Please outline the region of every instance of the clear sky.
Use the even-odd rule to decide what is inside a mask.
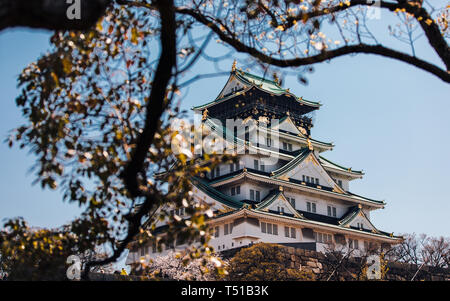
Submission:
[[[363,169],[366,174],[363,179],[353,181],[349,187],[352,192],[388,202],[386,208],[372,213],[373,223],[382,230],[398,233],[411,232],[450,236],[450,197],[448,192],[450,177],[450,86],[433,76],[403,63],[371,55],[358,55],[353,57],[345,57],[315,66],[315,72],[308,77],[310,85],[302,86],[293,78],[288,78],[284,85],[297,95],[313,101],[320,101],[323,105],[316,115],[312,136],[317,139],[334,142],[336,149],[323,155],[336,162],[354,169]],[[20,150],[17,146],[10,150],[3,141],[0,145],[0,218],[22,216],[34,226],[56,226],[69,221],[81,212],[77,206],[63,203],[59,192],[43,191],[38,185],[33,186],[34,175],[27,172],[33,163],[33,158],[26,149]],[[15,99],[19,92],[16,86],[17,76],[24,67],[49,48],[49,32],[24,30],[0,31],[0,78],[2,107],[0,111],[0,141],[4,140],[10,130],[23,122],[20,112],[15,105]],[[226,81],[226,77],[201,80],[191,86],[183,102],[183,107],[187,108],[209,101],[217,95]],[[211,66],[202,62],[192,72],[211,72]]]

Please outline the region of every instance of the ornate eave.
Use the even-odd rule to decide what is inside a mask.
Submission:
[[[390,243],[394,243],[402,239],[401,237],[394,236],[386,232],[379,231],[378,233],[369,232],[357,229],[349,228],[338,225],[333,225],[325,223],[302,218],[288,216],[254,209],[243,208],[233,212],[229,215],[216,217],[207,222],[212,224],[219,222],[223,222],[229,219],[234,219],[245,216],[246,217],[254,217],[260,219],[260,220],[271,221],[286,223],[302,227],[310,227],[315,230],[330,231],[341,234],[351,234],[363,237],[376,238]]]
[[[363,171],[352,170],[352,168],[350,168],[344,167],[323,157],[324,156],[319,156],[319,160],[323,166],[332,172],[349,177],[354,179],[356,178],[360,178],[364,175]]]
[[[308,192],[333,198],[334,199],[348,201],[353,203],[360,204],[370,207],[377,208],[384,208],[385,204],[384,201],[380,201],[374,200],[367,198],[348,192],[345,194],[339,193],[332,191],[324,190],[324,186],[320,188],[308,186],[306,184],[300,184],[281,179],[270,177],[246,170],[239,173],[224,179],[214,180],[209,183],[212,187],[217,187],[231,183],[243,179],[248,179],[264,183],[295,189],[301,191]]]

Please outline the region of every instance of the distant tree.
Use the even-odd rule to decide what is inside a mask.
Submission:
[[[386,254],[390,250],[383,250],[377,245],[369,245],[369,249],[360,250],[362,249],[349,248],[347,245],[333,243],[329,243],[324,250],[324,257],[322,261],[323,267],[319,276],[318,279],[323,281],[368,280],[367,271],[372,265],[368,260],[372,255],[379,256],[380,260],[380,280],[384,280],[388,271],[387,265]]]
[[[70,233],[70,229],[66,227],[54,230],[42,229],[30,229],[22,219],[16,219],[8,222],[0,233],[0,270],[4,276],[3,279],[10,280],[67,280],[66,273],[67,267],[66,263],[67,257],[78,252],[80,247],[77,243],[77,237]]]
[[[226,279],[234,281],[272,281],[295,280],[303,281],[308,280],[314,280],[314,275],[310,272],[300,270],[290,266],[290,258],[281,250],[285,247],[275,244],[259,243],[250,247],[242,249],[234,255],[226,268],[227,274]]]
[[[409,279],[411,279],[418,275],[419,272],[424,271],[422,267],[443,268],[450,268],[449,262],[450,254],[450,238],[446,237],[431,237],[424,234],[418,235],[414,233],[412,234],[403,234],[404,239],[402,243],[394,246],[388,255],[389,261],[404,263],[409,264]]]

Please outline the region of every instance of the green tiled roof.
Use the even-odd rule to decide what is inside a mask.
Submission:
[[[300,102],[313,106],[319,107],[321,103],[309,101],[302,98],[299,98],[288,91],[288,89],[283,89],[277,82],[263,78],[253,74],[240,70],[236,70],[235,73],[240,79],[245,81],[249,84],[255,84],[263,90],[267,91],[267,92],[276,94],[280,95],[285,94],[289,94],[293,96]]]
[[[339,225],[344,227],[345,226],[351,223],[361,212],[363,216],[364,216],[368,223],[372,226],[374,230],[378,232],[378,230],[370,221],[367,217],[362,209],[357,206],[354,206],[349,210],[347,214],[345,214],[343,218],[339,221]]]
[[[266,92],[277,95],[283,95],[287,94],[295,98],[295,100],[301,104],[318,108],[322,105],[317,102],[310,101],[302,98],[303,97],[298,97],[291,93],[288,89],[284,89],[277,83],[275,81],[269,80],[253,74],[239,70],[234,70],[231,74],[236,76],[239,80],[246,84],[250,86],[255,86],[260,89]],[[226,100],[232,98],[238,94],[233,94],[224,97],[215,99],[215,100],[202,105],[193,107],[193,109],[202,109],[214,104],[214,103],[218,103]]]
[[[304,160],[311,152],[312,151],[308,149],[310,148],[303,148],[297,156],[286,164],[284,165],[280,168],[272,172],[273,177],[277,177],[282,175],[288,172],[294,168]]]
[[[282,194],[282,192],[278,190],[273,190],[257,205],[257,209],[263,209],[268,206]]]
[[[229,196],[223,193],[208,185],[208,183],[197,177],[192,177],[191,180],[194,186],[198,188],[208,195],[212,198],[230,207],[237,209],[241,208],[244,205],[240,202],[235,200]]]

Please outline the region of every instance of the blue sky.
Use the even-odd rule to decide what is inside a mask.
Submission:
[[[313,101],[320,101],[323,105],[316,115],[312,136],[317,139],[334,142],[336,149],[323,155],[342,165],[365,170],[365,178],[351,182],[350,190],[358,194],[387,201],[387,207],[372,214],[373,221],[380,229],[397,233],[414,232],[450,236],[450,197],[448,191],[450,160],[449,156],[450,144],[449,134],[450,126],[450,86],[433,76],[404,63],[371,55],[359,55],[352,57],[345,57],[315,66],[315,72],[308,77],[309,86],[300,85],[294,78],[288,78],[284,85],[297,95]],[[33,163],[33,158],[26,149],[20,150],[17,146],[10,150],[3,141],[0,145],[0,218],[22,216],[32,225],[51,227],[67,222],[81,212],[77,206],[63,203],[59,192],[43,190],[38,185],[32,186],[34,176],[28,172]],[[0,112],[0,141],[4,140],[9,130],[24,122],[15,103],[15,98],[18,94],[15,80],[22,69],[49,48],[49,32],[18,29],[0,32],[0,73],[2,108]],[[183,107],[187,108],[209,101],[217,95],[226,81],[226,77],[201,80],[191,86],[183,102]],[[192,72],[211,72],[211,66],[202,62]]]

